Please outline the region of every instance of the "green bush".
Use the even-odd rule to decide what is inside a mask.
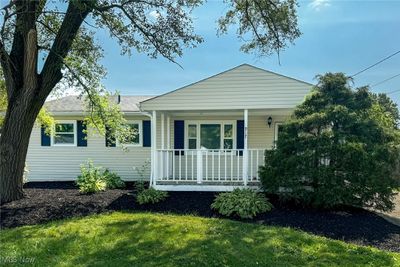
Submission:
[[[266,212],[271,210],[273,206],[263,194],[255,192],[254,190],[248,189],[235,189],[231,192],[227,192],[219,194],[214,201],[211,206],[211,208],[217,210],[221,214],[225,216],[238,216],[243,219],[247,218],[250,219],[260,213]]]
[[[95,167],[93,161],[88,160],[86,164],[81,164],[81,175],[78,176],[76,183],[78,185],[80,192],[85,193],[93,193],[106,190],[104,189],[110,189],[121,188],[125,186],[125,183],[121,179],[116,173],[112,172],[107,169],[103,171],[103,167]]]
[[[146,183],[147,182],[143,181],[139,180],[141,181],[136,181],[135,184],[136,192],[139,193],[145,190],[146,188]]]
[[[125,184],[120,177],[120,176],[115,173],[110,171],[107,168],[103,173],[103,178],[106,183],[107,190],[108,189],[122,188],[125,187]]]
[[[160,191],[153,188],[147,188],[149,189],[145,189],[139,192],[138,193],[136,197],[137,202],[141,205],[146,204],[154,204],[160,202],[164,200],[168,197],[168,193],[164,191]]]
[[[81,175],[78,176],[76,183],[79,187],[79,191],[83,193],[93,193],[105,190],[107,186],[106,182],[104,181],[102,168],[100,167],[95,167],[92,161],[89,160],[87,163],[87,166],[83,164],[81,166]]]
[[[373,208],[384,211],[392,209],[394,192],[400,175],[399,169],[400,155],[400,132],[397,128],[396,105],[388,98],[380,97],[381,101],[376,101],[377,97],[365,88],[354,90],[349,85],[350,81],[343,73],[334,74],[329,73],[323,76],[318,76],[319,80],[312,92],[301,105],[297,107],[291,119],[279,128],[279,137],[275,149],[265,152],[265,165],[260,168],[260,175],[263,186],[266,192],[279,195],[281,199],[295,201],[305,206],[313,206],[319,208],[333,208],[344,205]]]

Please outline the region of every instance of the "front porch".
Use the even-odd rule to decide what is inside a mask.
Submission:
[[[226,191],[238,187],[258,187],[260,179],[258,172],[258,167],[264,163],[264,149],[221,149],[217,150],[205,149],[200,149],[196,150],[190,149],[160,149],[156,151],[157,163],[153,186],[158,189],[172,191],[177,190],[181,191],[185,190],[196,191]]]
[[[287,112],[280,110],[246,110],[202,111],[179,112],[167,111],[152,111],[151,116],[152,120],[151,127],[152,138],[151,179],[151,184],[155,189],[171,191],[229,191],[239,187],[247,187],[260,188],[260,178],[258,172],[259,166],[264,164],[264,150],[273,148],[278,125],[283,119]]]

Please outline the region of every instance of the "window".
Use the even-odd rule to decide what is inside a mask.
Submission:
[[[76,144],[76,121],[62,121],[60,122],[55,124],[54,133],[54,135],[52,139],[53,143],[53,145],[58,146],[75,146]]]
[[[276,143],[278,139],[282,129],[281,125],[283,124],[281,123],[277,123],[279,122],[275,123],[275,127],[274,125],[275,129],[274,128],[275,132],[274,137],[275,147],[276,145]]]
[[[221,145],[221,125],[219,124],[200,124],[201,131],[200,132],[200,147],[203,148],[203,147],[207,149],[220,149]]]
[[[224,145],[224,149],[233,149],[233,125],[231,124],[224,124],[224,142],[223,140]]]
[[[233,149],[235,144],[234,141],[234,124],[231,122],[209,122],[207,121],[203,123],[201,122],[189,122],[187,125],[187,138],[186,147],[190,149],[197,149],[201,148],[212,149]]]
[[[133,133],[133,135],[127,138],[122,142],[120,144],[126,145],[129,146],[140,146],[142,143],[141,139],[142,135],[141,123],[137,122],[128,122],[128,126],[129,126]]]
[[[188,127],[188,148],[191,149],[196,149],[197,147],[197,125],[195,124],[189,124]]]

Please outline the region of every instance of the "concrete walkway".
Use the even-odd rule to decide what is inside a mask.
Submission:
[[[381,216],[390,222],[399,226],[400,226],[400,192],[396,195],[395,202],[395,208],[393,211],[386,213],[379,213]]]

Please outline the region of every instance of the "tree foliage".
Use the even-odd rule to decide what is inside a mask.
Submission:
[[[318,83],[303,103],[297,107],[291,119],[285,123],[279,136],[276,149],[266,152],[265,166],[260,169],[263,185],[268,192],[279,194],[284,199],[293,199],[306,205],[331,208],[340,205],[369,206],[381,210],[387,210],[392,208],[393,189],[398,185],[400,154],[400,135],[398,130],[393,127],[396,119],[392,112],[387,112],[386,107],[365,87],[354,90],[349,86],[349,78],[341,73],[330,73],[318,77]]]
[[[294,40],[299,37],[301,33],[298,28],[297,21],[296,10],[297,2],[293,0],[278,1],[274,0],[249,0],[229,1],[225,0],[229,5],[229,9],[224,16],[219,19],[219,34],[227,33],[229,26],[235,24],[239,24],[237,31],[237,35],[241,41],[247,36],[252,37],[241,46],[241,50],[247,53],[252,52],[262,56],[269,55],[273,52],[277,52],[279,57],[279,52],[285,48],[288,43],[294,43]]]
[[[11,1],[3,7],[3,22],[0,37],[0,49],[2,57],[2,67],[7,71],[5,76],[10,88],[22,86],[16,77],[22,73],[22,61],[12,64],[17,57],[22,58],[24,54],[23,47],[16,43],[23,40],[30,30],[34,30],[37,51],[32,51],[42,66],[38,81],[49,82],[49,88],[43,89],[45,96],[51,93],[54,95],[61,94],[67,89],[73,89],[90,102],[87,109],[92,113],[86,120],[103,134],[107,122],[117,122],[107,126],[118,132],[128,131],[128,129],[115,129],[116,125],[124,125],[123,117],[110,99],[109,95],[101,83],[106,74],[106,69],[99,63],[104,54],[101,45],[96,42],[95,31],[101,29],[108,31],[111,37],[117,41],[121,48],[121,53],[130,55],[135,50],[140,53],[144,53],[153,58],[161,56],[176,63],[176,58],[182,56],[184,48],[194,48],[203,41],[202,37],[194,33],[194,29],[191,14],[194,9],[202,4],[203,0],[153,0],[147,1],[128,0],[46,1]],[[243,40],[249,33],[253,37],[243,43],[242,49],[246,52],[259,51],[263,56],[285,48],[288,42],[293,42],[300,34],[297,23],[295,0],[269,0],[241,1],[225,1],[229,9],[220,19],[218,26],[220,33],[226,33],[229,25],[238,25],[238,36]],[[31,29],[23,29],[23,26],[30,26]],[[33,14],[34,18],[30,17],[29,13]],[[24,25],[29,21],[31,25]]]
[[[399,129],[400,125],[400,113],[397,104],[389,97],[385,94],[383,93],[380,93],[376,94],[372,94],[373,99],[376,101],[376,108],[379,108],[383,110],[380,114],[387,118],[386,120],[389,125],[386,125],[397,129]]]

